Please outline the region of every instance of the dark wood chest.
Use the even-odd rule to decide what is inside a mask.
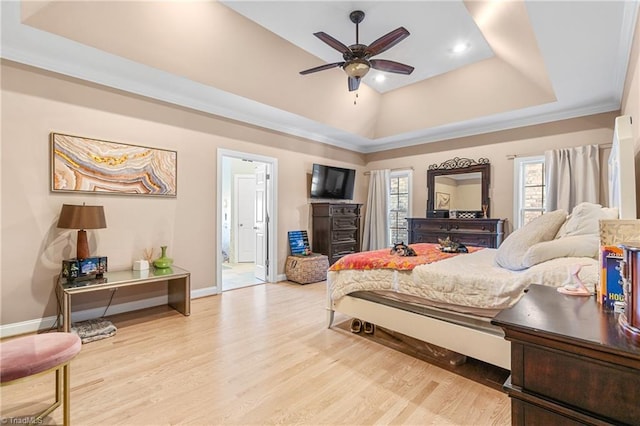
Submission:
[[[312,252],[319,253],[328,256],[330,266],[342,257],[348,254],[361,251],[361,233],[360,228],[361,204],[343,203],[312,203]]]
[[[527,293],[515,306],[498,314],[491,322],[503,328],[506,339],[511,341],[511,375],[504,386],[512,400],[512,425],[565,425],[640,424],[640,345],[624,334],[619,324],[619,314],[604,310],[596,301],[594,296],[586,297],[562,295],[555,288],[538,285],[532,285]]]
[[[439,218],[407,218],[409,243],[438,243],[438,239],[444,239],[448,238],[453,241],[467,245],[496,248],[502,243],[504,232],[504,219],[461,219]]]

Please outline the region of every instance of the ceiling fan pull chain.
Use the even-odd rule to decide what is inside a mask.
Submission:
[[[357,105],[358,92],[356,91],[355,95],[354,104],[355,105]]]

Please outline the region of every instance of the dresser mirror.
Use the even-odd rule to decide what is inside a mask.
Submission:
[[[469,212],[480,212],[479,217],[483,216],[490,217],[489,187],[490,175],[490,164],[488,159],[482,158],[476,160],[455,157],[440,164],[432,164],[427,171],[427,211],[436,210],[462,211]]]

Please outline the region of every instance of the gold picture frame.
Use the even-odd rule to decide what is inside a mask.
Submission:
[[[170,197],[177,197],[177,152],[173,151],[57,133],[50,133],[51,151],[51,164],[50,183],[52,192],[72,192]]]

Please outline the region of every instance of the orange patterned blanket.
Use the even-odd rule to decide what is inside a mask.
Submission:
[[[420,243],[410,245],[416,252],[417,256],[406,257],[397,255],[390,254],[390,249],[383,249],[371,251],[350,254],[341,258],[328,269],[331,271],[336,271],[352,269],[359,270],[384,269],[392,269],[406,271],[412,270],[417,266],[434,262],[462,254],[463,253],[448,253],[442,252],[439,248],[439,244]],[[482,247],[475,247],[467,246],[469,253],[471,253],[482,249]]]

